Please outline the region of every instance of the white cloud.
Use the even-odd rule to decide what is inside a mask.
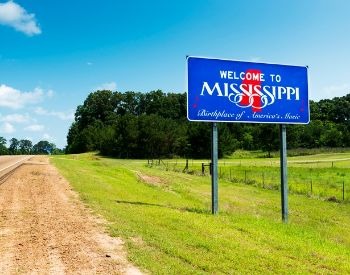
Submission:
[[[21,114],[11,114],[4,116],[0,115],[0,121],[3,122],[20,123],[25,123],[30,121],[31,119],[28,114],[23,115]]]
[[[37,35],[41,33],[41,30],[37,23],[35,18],[35,14],[30,14],[22,7],[13,1],[9,1],[5,3],[0,3],[0,24],[5,25],[12,27],[18,31],[22,32],[29,36]]]
[[[2,124],[0,128],[0,133],[9,134],[14,133],[16,131],[13,125],[8,122],[6,122]]]
[[[51,92],[50,91],[46,93],[42,89],[38,87],[33,90],[35,91],[28,92],[24,92],[3,84],[1,84],[0,87],[0,107],[7,107],[13,109],[19,109],[24,107],[25,105],[38,103],[39,102],[43,100],[45,96],[50,96]]]
[[[34,132],[38,132],[43,131],[45,127],[43,125],[37,124],[32,124],[34,125],[30,125],[24,128],[24,130]]]
[[[53,111],[49,111],[41,107],[37,107],[34,112],[39,115],[47,116],[51,116],[56,117],[62,120],[70,120],[70,121],[74,120],[74,113],[72,112],[65,112]]]
[[[117,88],[117,84],[114,82],[110,82],[108,83],[104,83],[100,86],[95,89],[97,90],[106,90],[115,91]]]
[[[18,90],[3,84],[1,85],[0,86],[0,106],[4,107],[8,107],[14,109],[18,109],[23,107],[25,106],[23,105],[36,103],[42,100],[43,94],[42,90],[38,89],[36,89],[32,92],[22,92]]]
[[[92,66],[94,64],[92,62],[88,62],[86,63],[88,66]]]
[[[52,90],[48,90],[47,95],[47,97],[52,98],[54,95],[54,91]]]
[[[322,98],[326,98],[331,99],[331,98],[344,96],[350,92],[350,84],[346,83],[345,84],[328,86],[323,89]]]

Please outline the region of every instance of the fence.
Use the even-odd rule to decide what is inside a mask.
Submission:
[[[350,202],[350,180],[349,169],[345,167],[337,167],[333,161],[328,163],[322,162],[317,167],[317,163],[294,163],[293,166],[289,165],[288,170],[288,180],[289,190],[291,193],[302,194],[312,197],[318,197],[333,201],[341,201]],[[222,161],[219,163],[218,174],[219,179],[235,183],[247,184],[266,189],[278,190],[280,187],[280,171],[278,162],[271,162],[266,166],[262,163],[247,162],[226,162]],[[155,167],[169,171],[183,172],[199,176],[209,176],[210,172],[210,165],[209,161],[177,160],[166,161],[158,160],[153,162],[148,161],[148,167]]]

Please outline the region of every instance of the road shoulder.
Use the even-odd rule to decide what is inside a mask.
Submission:
[[[27,161],[12,174],[0,187],[0,256],[0,274],[31,273],[69,274],[73,273],[86,274],[141,274],[140,270],[128,262],[122,239],[110,237],[104,230],[106,223],[102,219],[95,216],[84,205],[65,179],[61,176],[56,168],[50,164],[47,157],[37,156]]]

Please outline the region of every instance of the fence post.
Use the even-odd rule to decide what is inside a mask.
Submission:
[[[262,174],[263,184],[263,188],[265,188],[265,182],[264,177],[265,179],[264,175],[264,171]]]
[[[310,182],[311,192],[311,196],[313,193],[313,185],[312,178]]]
[[[189,167],[188,164],[188,159],[186,159],[186,164],[184,170],[183,168],[183,173],[186,172],[188,172]]]
[[[343,188],[342,189],[343,201],[345,200],[345,183],[343,179],[343,187],[342,185]]]

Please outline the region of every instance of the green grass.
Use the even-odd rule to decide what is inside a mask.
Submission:
[[[304,273],[346,274],[350,272],[350,204],[328,202],[295,194],[289,195],[289,224],[281,224],[280,209],[280,194],[275,190],[263,189],[252,186],[223,180],[219,181],[219,215],[213,217],[210,213],[210,178],[146,167],[146,161],[136,161],[101,158],[91,154],[59,156],[51,159],[79,194],[81,199],[95,212],[106,218],[110,235],[122,237],[125,241],[130,261],[153,274],[229,274]],[[144,182],[145,176],[155,184]]]
[[[287,150],[287,154],[289,157],[302,156],[309,156],[321,154],[327,154],[329,155],[341,153],[348,153],[349,155],[350,149],[350,148],[332,148],[324,147],[322,148],[315,148],[309,149],[305,148],[289,149]],[[260,150],[252,151],[241,150],[237,150],[229,156],[225,157],[228,159],[257,158],[266,158],[268,157],[268,153]],[[273,151],[275,152],[270,152],[270,156],[273,157],[279,157],[279,151]]]
[[[288,157],[288,182],[290,192],[325,199],[330,199],[339,201],[343,201],[343,183],[344,185],[344,202],[350,202],[350,152],[344,153],[326,153],[311,155],[292,157]],[[280,162],[279,158],[261,158],[257,157],[258,152],[248,152],[242,151],[239,155],[246,158],[237,158],[223,159],[219,161],[219,178],[230,182],[243,183],[270,189],[278,189],[280,185]],[[152,167],[164,170],[171,170],[181,172],[185,166],[185,160],[164,160],[158,165],[157,160]],[[211,162],[208,160],[189,160],[189,172],[197,175],[201,175],[201,164]],[[206,175],[210,174],[208,166],[206,169]]]

